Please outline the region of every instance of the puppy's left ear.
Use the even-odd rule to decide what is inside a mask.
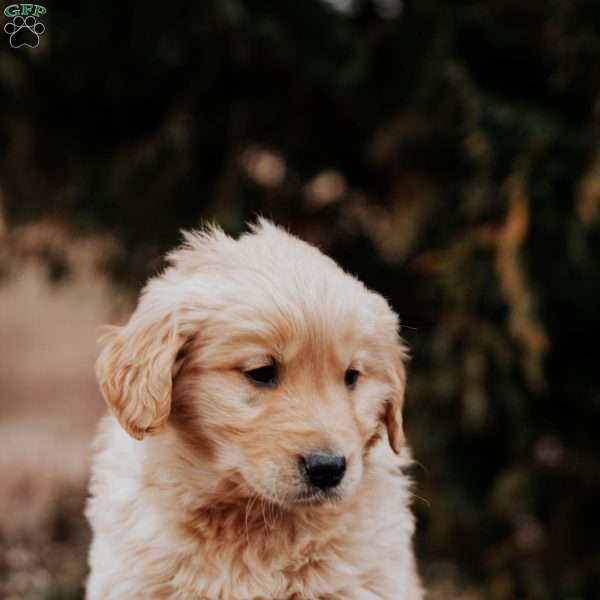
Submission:
[[[164,294],[151,284],[146,290],[136,310],[127,324],[122,327],[110,327],[101,339],[103,347],[96,364],[96,374],[105,401],[122,426],[132,437],[141,440],[145,434],[156,432],[165,424],[171,409],[172,384],[177,356],[186,339],[177,330],[177,312],[173,306],[165,306]]]
[[[385,422],[387,429],[389,442],[391,447],[396,454],[400,453],[405,441],[403,426],[402,409],[403,409],[406,379],[406,369],[405,365],[407,358],[407,349],[400,341],[396,349],[395,363],[392,376],[393,386],[392,394],[388,401],[385,416]]]

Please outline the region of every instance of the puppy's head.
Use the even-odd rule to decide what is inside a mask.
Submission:
[[[108,331],[96,369],[104,397],[125,430],[138,440],[168,425],[215,471],[235,480],[250,494],[287,506],[350,497],[360,482],[369,451],[385,430],[394,451],[399,453],[403,443],[401,412],[404,392],[406,351],[399,337],[397,318],[384,299],[372,292],[313,247],[263,220],[237,241],[216,230],[186,235],[187,243],[169,256],[171,267],[148,284],[128,325]]]

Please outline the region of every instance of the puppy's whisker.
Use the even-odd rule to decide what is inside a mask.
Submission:
[[[269,528],[267,526],[267,521],[265,513],[265,502],[262,498],[260,501],[261,507],[261,511],[263,522],[265,526],[265,528]]]
[[[412,492],[410,492],[411,496],[423,502],[424,502],[429,508],[431,505],[430,501],[425,498],[418,495]]]
[[[249,528],[248,523],[250,514],[253,506],[258,499],[258,495],[255,493],[250,496],[250,497],[246,503],[245,512],[245,531],[247,543],[249,546],[250,544]]]
[[[277,505],[279,501],[278,495],[276,495],[271,499],[265,501],[265,525],[268,530],[273,530],[275,525],[276,517]]]
[[[266,500],[265,505],[265,525],[268,530],[272,529],[272,525],[270,520],[271,502]]]
[[[424,474],[429,475],[429,471],[425,465],[419,461],[415,459],[412,460],[414,466],[421,468],[424,473]]]
[[[271,503],[271,508],[272,516],[271,527],[273,530],[276,526],[278,522],[279,515],[281,514],[280,505],[279,507],[280,498],[276,496],[275,501],[276,502]]]

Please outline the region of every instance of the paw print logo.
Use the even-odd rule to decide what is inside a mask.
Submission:
[[[39,36],[44,33],[45,29],[44,24],[37,20],[35,16],[30,15],[25,18],[21,16],[16,16],[9,22],[5,24],[4,29],[5,33],[9,35],[10,45],[15,49],[23,46],[27,46],[31,48],[36,48],[39,44]]]

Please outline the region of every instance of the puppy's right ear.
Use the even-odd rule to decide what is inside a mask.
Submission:
[[[170,312],[159,318],[153,318],[152,311],[145,310],[143,300],[128,324],[122,327],[109,327],[100,341],[103,347],[96,364],[96,373],[104,399],[122,426],[132,437],[141,440],[146,433],[153,433],[164,425],[170,412],[173,372],[174,365],[178,351],[183,344],[176,330],[175,314]]]

